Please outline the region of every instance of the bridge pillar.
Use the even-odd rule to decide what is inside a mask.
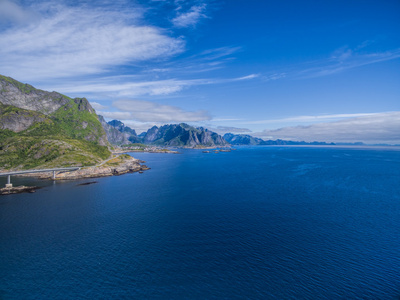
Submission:
[[[11,179],[10,181],[11,175],[8,175],[7,178],[7,184],[4,186],[7,188],[12,188]]]
[[[55,180],[56,179],[56,175],[54,170],[53,172],[53,176],[52,179]]]

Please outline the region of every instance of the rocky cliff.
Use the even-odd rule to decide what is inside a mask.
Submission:
[[[0,169],[18,169],[38,167],[63,166],[77,166],[94,164],[109,156],[108,143],[105,131],[101,125],[94,110],[85,98],[77,98],[73,99],[56,92],[49,92],[37,89],[30,85],[21,83],[11,78],[0,75]]]
[[[131,143],[128,138],[130,136],[126,134],[121,132],[106,122],[103,116],[99,115],[98,114],[98,118],[104,130],[105,130],[108,141],[113,145],[126,145]]]
[[[10,105],[24,109],[39,112],[48,115],[55,112],[61,107],[70,102],[69,98],[56,92],[47,92],[42,90],[36,89],[32,85],[22,83],[9,77],[3,76],[0,75],[0,102],[5,105]]]
[[[138,137],[135,130],[127,126],[125,126],[125,124],[118,120],[113,120],[107,123],[114,128],[124,135],[127,140],[130,141],[127,143],[139,143],[141,142],[141,138]]]
[[[196,128],[184,123],[176,124],[166,125],[159,127],[155,126],[149,129],[143,137],[143,143],[148,144],[160,145],[164,146],[185,147],[189,147],[204,146],[208,147],[221,146],[227,146],[229,145],[221,136],[216,133],[202,127]]]

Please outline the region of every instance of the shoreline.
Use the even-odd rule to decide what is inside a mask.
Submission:
[[[143,163],[146,162],[139,159],[137,159],[127,154],[121,154],[112,157],[106,160],[97,165],[93,166],[81,167],[80,169],[72,171],[59,171],[55,174],[55,178],[53,178],[53,172],[32,173],[24,174],[12,175],[18,177],[32,177],[41,179],[56,180],[69,180],[85,178],[94,178],[110,176],[115,176],[122,175],[128,173],[140,172],[151,169]]]

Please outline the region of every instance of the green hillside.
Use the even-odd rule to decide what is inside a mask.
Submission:
[[[73,99],[58,93],[39,90],[27,84],[23,84],[9,77],[0,76],[0,169],[25,169],[70,166],[82,166],[93,165],[110,156],[109,145],[104,130],[101,125],[94,110],[85,98],[77,98]]]

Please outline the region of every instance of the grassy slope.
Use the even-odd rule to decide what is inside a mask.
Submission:
[[[103,133],[101,125],[95,114],[88,111],[78,109],[78,105],[71,98],[68,103],[49,116],[44,116],[45,122],[36,123],[26,130],[17,133],[7,130],[0,130],[0,168],[9,169],[25,169],[68,166],[82,166],[93,165],[110,156],[110,152],[106,146],[100,146],[98,143],[98,137]],[[2,106],[2,113],[11,113],[26,112],[26,110],[11,106]],[[30,112],[33,114],[40,114],[36,112]]]

